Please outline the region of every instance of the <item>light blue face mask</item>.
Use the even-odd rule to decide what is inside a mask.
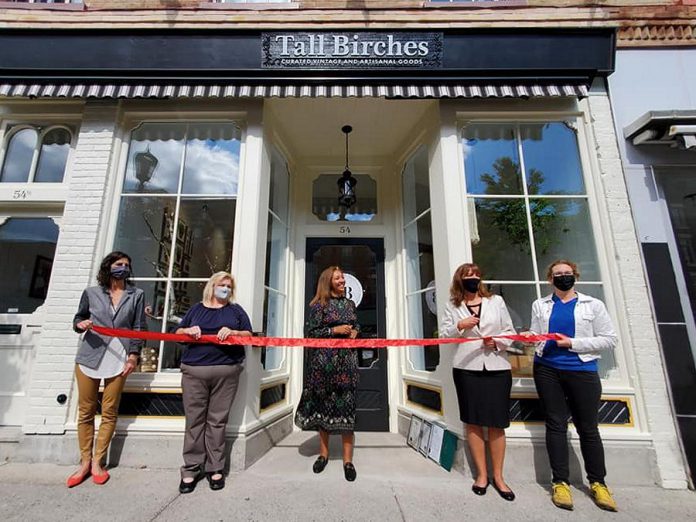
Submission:
[[[220,300],[224,301],[229,299],[230,293],[231,293],[231,289],[227,287],[220,286],[216,286],[214,289],[214,296]]]

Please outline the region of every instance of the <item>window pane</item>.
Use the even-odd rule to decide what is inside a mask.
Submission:
[[[438,337],[438,328],[436,311],[431,310],[427,303],[426,293],[419,293],[407,297],[407,305],[409,329],[409,335],[413,338],[434,338]],[[426,347],[416,346],[409,347],[409,360],[414,370],[425,371],[435,371],[439,363],[440,358],[438,345],[435,345]]]
[[[581,168],[576,133],[567,125],[561,122],[526,125],[521,126],[522,143],[529,194],[585,194],[585,189]]]
[[[434,281],[434,271],[431,220],[430,214],[428,213],[415,222],[404,228],[406,255],[407,292],[413,292],[425,288],[430,282]]]
[[[428,157],[426,147],[421,147],[408,161],[404,167],[403,178],[403,194],[404,216],[404,223],[409,223],[419,215],[430,208]]]
[[[188,310],[196,303],[201,302],[204,289],[206,282],[181,281],[174,281],[169,283],[171,288],[167,310],[167,320],[166,327],[168,332],[174,332]],[[182,344],[170,342],[164,342],[161,369],[164,371],[178,371],[179,369],[183,348]],[[165,300],[165,292],[166,288],[164,282],[158,282],[156,288],[156,297],[159,309],[162,305],[158,304]]]
[[[69,131],[63,128],[55,128],[47,133],[43,138],[39,157],[38,166],[34,178],[34,182],[54,182],[59,183],[63,181],[71,140],[71,135]]]
[[[285,297],[275,292],[266,290],[265,294],[264,311],[264,329],[266,336],[275,337],[281,337],[284,333],[284,319]],[[265,370],[274,370],[279,369],[282,362],[283,354],[283,349],[275,347],[262,348],[261,359],[262,365]]]
[[[322,174],[312,182],[312,212],[319,219],[323,221],[336,221],[340,220],[351,221],[371,221],[377,213],[377,184],[369,175],[352,174],[357,181],[355,188],[357,199],[356,203],[349,209],[339,206],[338,201],[339,190],[337,182],[341,176],[337,174]]]
[[[480,266],[484,272],[486,279],[503,280],[534,280],[527,218],[524,199],[520,198],[508,199],[487,199],[480,198],[475,200],[475,222],[470,225],[473,229],[471,235],[474,240],[472,245],[474,262]]]
[[[186,126],[182,124],[143,124],[132,132],[126,173],[124,181],[123,193],[131,193],[175,194],[178,190],[178,186]]]
[[[134,276],[147,277],[167,277],[171,250],[173,228],[175,200],[171,198],[139,197],[125,197],[121,200],[115,240],[113,248],[129,254],[133,261]]]
[[[162,283],[151,281],[135,281],[135,286],[142,289],[144,293],[146,322],[148,331],[157,332],[162,332],[162,327],[164,312],[164,297],[158,298],[157,291],[157,286]],[[138,371],[148,373],[157,371],[161,342],[157,341],[147,340],[141,352],[140,362],[138,367]]]
[[[503,297],[511,317],[515,330],[519,332],[528,330],[531,319],[531,305],[537,299],[536,286],[532,284],[491,284],[490,287],[493,292]],[[514,343],[509,355],[514,377],[531,377],[532,375],[534,353],[532,349],[523,347],[521,343]]]
[[[176,233],[176,246],[173,273],[173,277],[209,277],[214,273],[222,270],[229,271],[231,267],[233,236],[236,204],[236,200],[216,200],[182,199],[180,205],[179,221]]]
[[[32,163],[33,156],[37,142],[37,134],[36,130],[27,128],[14,133],[10,138],[7,147],[2,171],[0,174],[0,182],[9,182],[22,183],[28,181]]]
[[[287,243],[288,228],[269,213],[269,219],[267,235],[266,286],[270,287],[277,290],[284,291],[285,287],[285,255]]]
[[[0,226],[0,272],[3,276],[0,280],[0,313],[31,313],[44,303],[50,280],[56,245],[59,231],[57,225],[50,218],[11,218]]]
[[[511,125],[489,124],[475,124],[466,126],[463,130],[462,147],[465,165],[466,189],[469,194],[522,194],[522,183],[517,144],[515,138],[515,127]]]
[[[587,199],[544,199],[540,198],[530,200],[530,210],[532,219],[539,274],[539,279],[545,282],[548,265],[556,259],[568,259],[577,263],[583,279],[590,281],[600,281],[600,274],[597,259],[595,242],[590,220],[588,204]]]
[[[274,153],[272,158],[270,190],[269,199],[269,207],[282,221],[287,223],[288,216],[289,188],[289,178],[285,161],[279,154]]]
[[[237,195],[239,176],[240,130],[235,124],[197,124],[189,126],[188,137],[186,145],[186,155],[182,193],[189,194],[212,194]]]

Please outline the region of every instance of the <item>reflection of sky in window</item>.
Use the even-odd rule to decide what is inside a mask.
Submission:
[[[0,226],[0,242],[41,242],[56,243],[58,238],[58,227],[50,218],[12,218]]]
[[[346,213],[344,220],[346,221],[363,222],[371,221],[375,215],[374,213],[358,213],[354,214],[350,213]],[[338,221],[342,219],[340,213],[331,212],[327,214],[326,221]]]
[[[193,194],[215,194],[236,195],[238,191],[240,141],[235,139],[231,140],[214,140],[210,139],[202,140],[189,140],[187,144],[186,159],[182,192]]]
[[[59,144],[56,143],[50,144],[43,144],[42,146],[37,169],[34,179],[37,182],[61,182],[63,179],[67,158],[70,146],[69,143]]]
[[[521,125],[523,139],[522,143],[526,169],[528,178],[531,170],[535,169],[541,172],[545,178],[538,190],[538,194],[584,194],[584,187],[575,132],[564,124],[558,122],[541,125]],[[542,129],[542,139],[531,139],[531,135],[536,137],[539,132],[524,132],[528,130],[537,130]]]
[[[131,145],[126,175],[124,182],[124,192],[137,192],[140,183],[136,177],[134,159],[136,154],[148,150],[157,158],[158,162],[150,181],[145,182],[143,192],[152,193],[166,193],[173,194],[177,192],[183,141],[175,140],[154,140],[152,141],[131,141]]]
[[[516,145],[511,132],[506,130],[505,134],[509,135],[509,139],[467,138],[462,139],[462,149],[465,161],[465,168],[467,192],[471,194],[487,194],[488,185],[481,180],[481,175],[490,174],[493,178],[498,179],[497,171],[493,167],[494,162],[502,157],[510,157],[515,164],[519,164]],[[521,187],[515,187],[515,193],[521,193]],[[502,128],[500,134],[503,135]]]
[[[24,182],[28,181],[34,150],[36,146],[37,132],[32,129],[24,129],[19,131],[11,137],[0,178],[1,182]]]

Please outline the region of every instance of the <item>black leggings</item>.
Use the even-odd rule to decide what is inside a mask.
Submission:
[[[537,391],[546,415],[546,446],[549,457],[553,482],[569,482],[569,454],[567,436],[569,411],[580,439],[580,446],[589,483],[596,482],[604,483],[606,472],[603,446],[598,427],[598,414],[602,389],[600,380],[597,372],[559,370],[540,364],[534,364],[534,378]]]

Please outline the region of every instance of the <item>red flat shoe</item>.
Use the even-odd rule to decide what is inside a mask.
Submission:
[[[93,482],[98,485],[102,485],[106,483],[110,478],[109,474],[105,469],[104,473],[99,475],[93,474],[92,477]]]
[[[68,488],[72,488],[84,482],[89,476],[91,472],[89,468],[82,474],[74,474],[67,478],[66,484]]]

